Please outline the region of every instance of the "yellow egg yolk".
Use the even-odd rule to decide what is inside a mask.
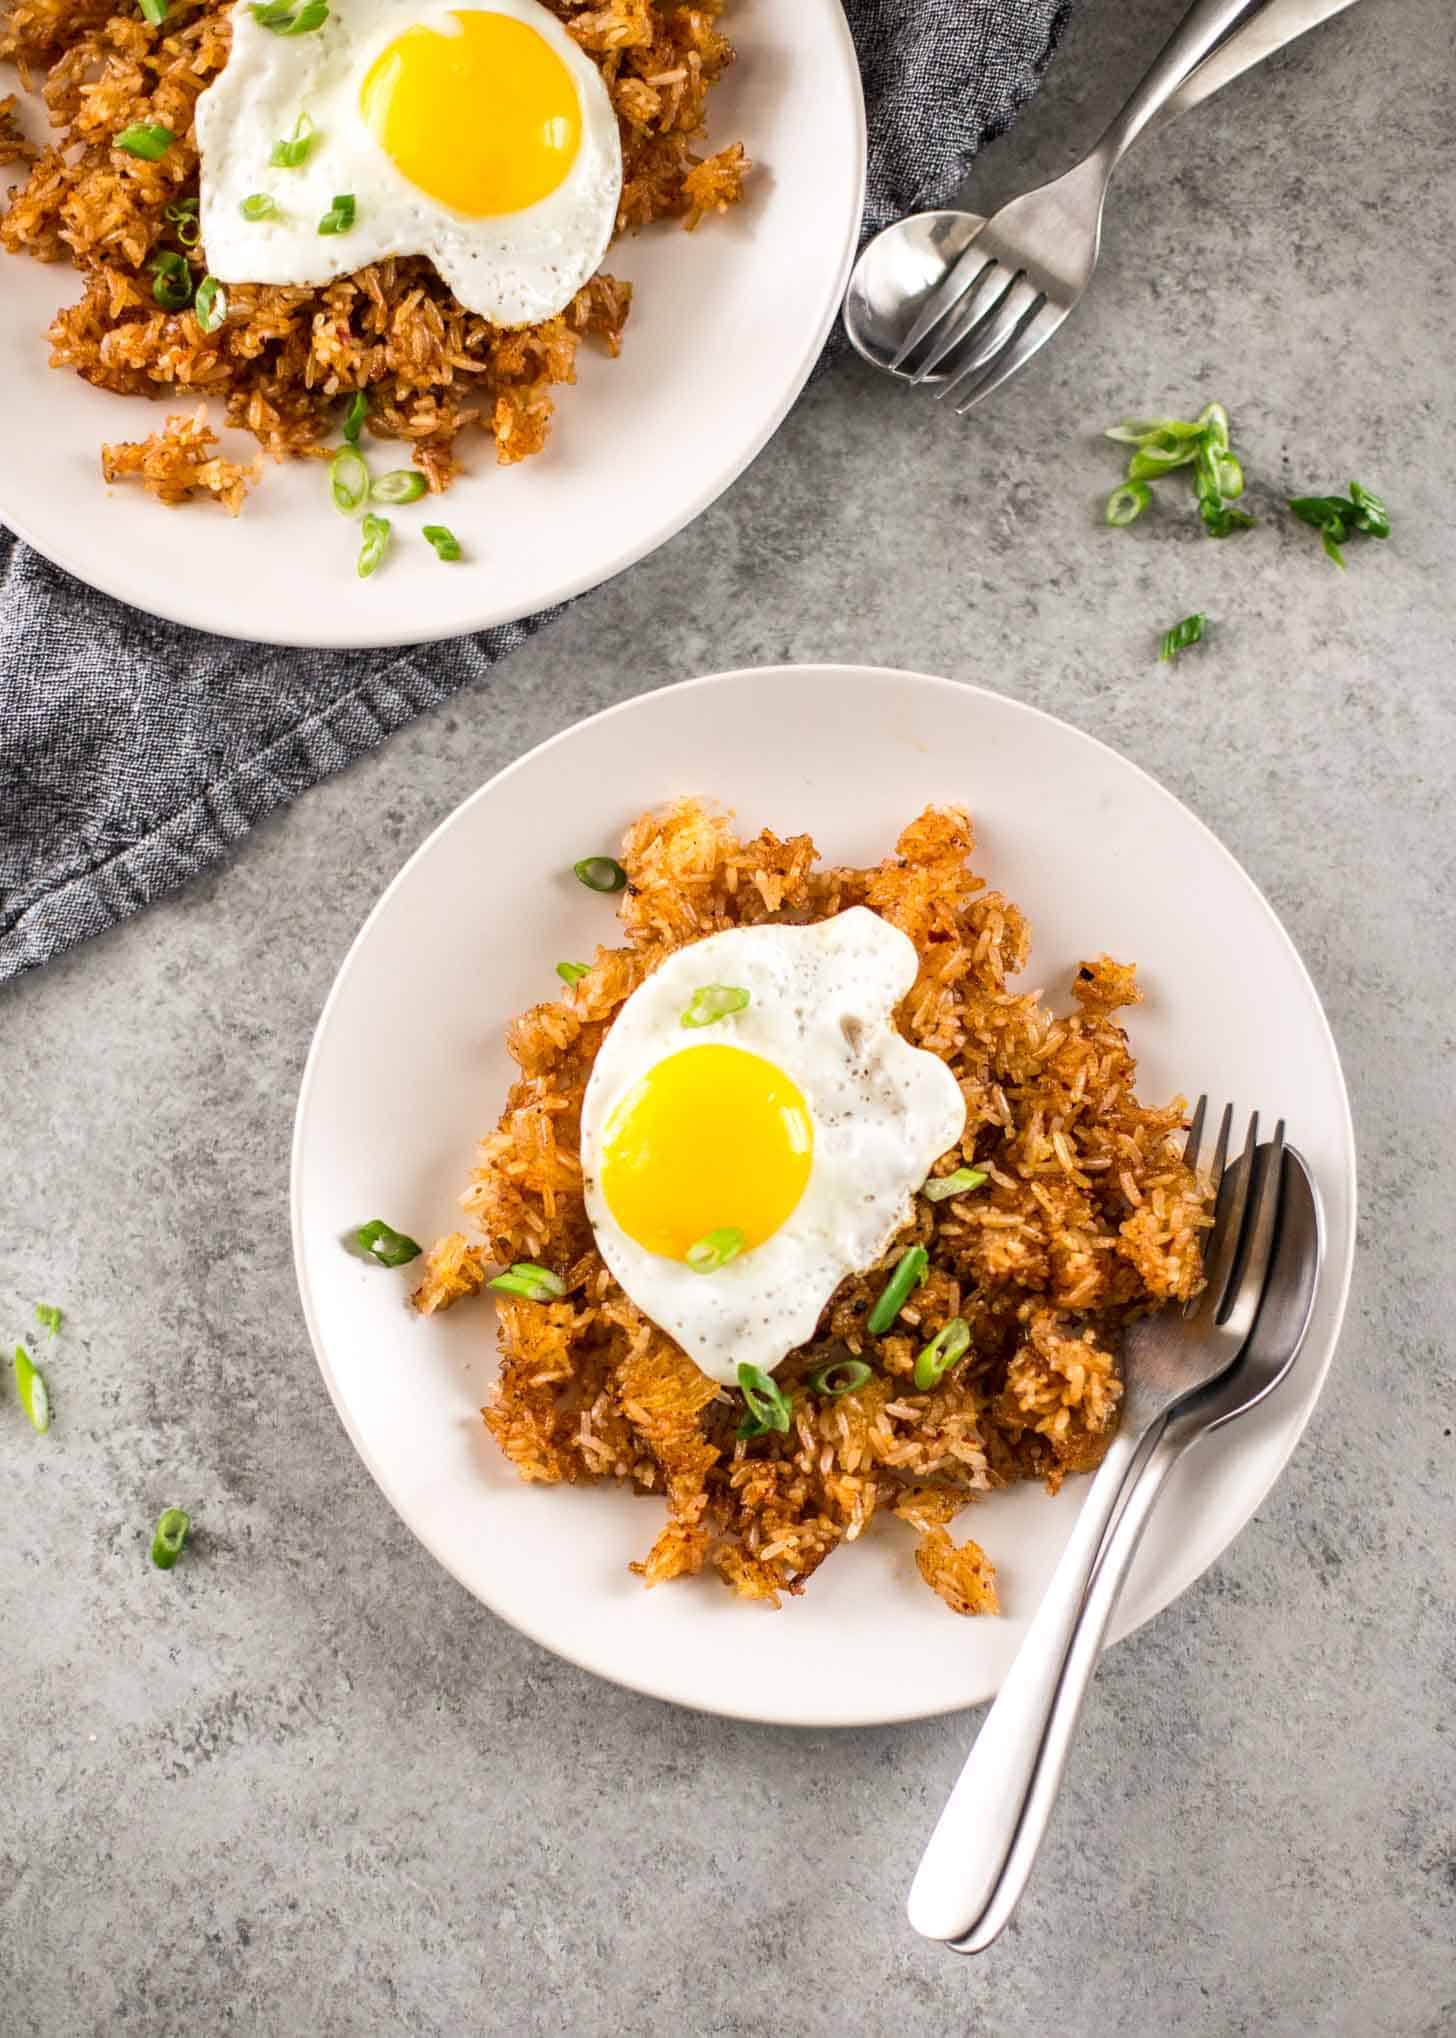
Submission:
[[[457,10],[458,36],[415,25],[392,40],[372,65],[361,87],[360,106],[366,125],[402,174],[422,191],[460,213],[477,217],[515,212],[538,202],[557,188],[569,172],[580,142],[581,112],[574,81],[564,59],[529,25],[505,14]]]
[[[742,1229],[749,1249],[769,1238],[793,1212],[809,1179],[813,1142],[811,1115],[800,1089],[783,1071],[762,1057],[733,1046],[706,1043],[671,1055],[652,1068],[615,1106],[604,1129],[599,1186],[620,1229],[647,1250],[680,1261],[705,1234],[728,1226]]]

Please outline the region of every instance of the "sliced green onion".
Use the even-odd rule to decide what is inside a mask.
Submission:
[[[313,124],[308,114],[300,114],[291,137],[277,141],[273,146],[268,160],[271,167],[296,168],[305,163],[314,145]]]
[[[1230,420],[1228,411],[1222,404],[1215,401],[1210,403],[1201,411],[1194,427],[1220,451],[1227,451],[1230,445]]]
[[[521,1262],[512,1264],[509,1270],[495,1277],[487,1284],[492,1290],[537,1302],[555,1301],[564,1297],[566,1290],[565,1284],[552,1270],[533,1262]]]
[[[1104,435],[1112,441],[1140,446],[1150,441],[1180,440],[1199,437],[1202,426],[1168,418],[1151,419],[1127,419],[1105,430]]]
[[[928,1271],[928,1254],[923,1246],[917,1244],[908,1248],[900,1258],[886,1286],[874,1305],[866,1321],[866,1327],[869,1335],[880,1336],[890,1330],[913,1289],[923,1281]]]
[[[330,462],[330,489],[336,507],[345,515],[353,515],[362,507],[369,494],[369,473],[363,457],[354,446],[346,444],[335,453]]]
[[[164,1510],[157,1522],[150,1554],[152,1563],[159,1569],[168,1570],[174,1566],[188,1537],[191,1525],[190,1514],[176,1507]]]
[[[714,984],[700,987],[694,994],[681,1018],[682,1028],[700,1029],[747,1008],[751,1000],[748,989]]]
[[[50,1404],[45,1379],[22,1345],[16,1344],[14,1354],[14,1371],[18,1397],[34,1429],[40,1434],[46,1433],[50,1425]]]
[[[159,161],[176,138],[174,132],[164,125],[139,123],[128,126],[114,137],[113,146],[136,158],[151,161]]]
[[[741,1228],[730,1226],[712,1230],[690,1246],[684,1256],[686,1264],[698,1274],[708,1274],[716,1271],[740,1255],[746,1246],[746,1235]]]
[[[338,235],[349,231],[355,223],[356,213],[356,200],[351,194],[335,195],[330,209],[320,221],[317,230],[320,235]]]
[[[1109,494],[1105,508],[1105,521],[1109,526],[1121,528],[1129,525],[1139,517],[1151,502],[1151,490],[1145,480],[1127,481]]]
[[[414,469],[400,469],[387,472],[372,483],[370,491],[372,499],[391,505],[404,504],[415,501],[426,492],[427,483],[423,474]]]
[[[422,526],[422,535],[432,546],[441,560],[447,562],[459,561],[462,557],[462,550],[459,541],[447,527],[435,525]]]
[[[188,195],[171,202],[164,208],[163,217],[168,223],[176,224],[196,215],[199,208],[199,198],[195,195]]]
[[[589,974],[591,965],[567,961],[561,961],[556,964],[556,973],[563,982],[569,985],[574,984]]]
[[[253,193],[240,202],[240,212],[242,217],[249,222],[259,222],[277,217],[279,208],[271,195],[264,193]]]
[[[1222,539],[1237,531],[1254,527],[1257,520],[1251,513],[1204,499],[1200,504],[1200,511],[1207,535],[1216,539]]]
[[[1218,452],[1215,457],[1216,478],[1222,496],[1226,498],[1236,498],[1244,492],[1244,478],[1241,464],[1235,456],[1227,452]]]
[[[168,311],[181,311],[192,301],[193,289],[191,271],[184,257],[173,250],[160,250],[152,257],[148,266],[154,276],[153,295],[156,302]]]
[[[749,1412],[737,1430],[738,1437],[751,1437],[771,1432],[787,1433],[790,1427],[791,1403],[769,1374],[757,1366],[744,1362],[737,1369],[739,1385]]]
[[[366,513],[361,526],[362,542],[357,565],[357,573],[360,578],[371,577],[382,561],[390,540],[391,526],[388,520]]]
[[[1186,617],[1162,635],[1159,657],[1162,662],[1171,661],[1185,648],[1203,641],[1205,633],[1206,617],[1203,612],[1197,612]]]
[[[1355,509],[1353,520],[1355,528],[1364,534],[1379,539],[1387,539],[1390,534],[1390,522],[1387,508],[1383,500],[1357,482],[1351,481],[1349,488],[1350,497]]]
[[[382,1220],[373,1220],[360,1227],[355,1235],[358,1247],[382,1265],[393,1268],[407,1264],[419,1256],[423,1249],[414,1239],[394,1229]]]
[[[198,245],[201,239],[201,231],[200,222],[194,217],[185,217],[175,225],[176,236],[183,247],[190,250]]]
[[[309,32],[320,27],[330,14],[327,0],[306,0],[302,7],[295,9],[289,0],[254,0],[250,10],[259,25],[277,34],[291,36]]]
[[[866,1363],[858,1359],[843,1358],[822,1366],[809,1376],[811,1386],[816,1393],[826,1397],[835,1398],[857,1391],[873,1377],[873,1369]]]
[[[344,437],[349,444],[357,446],[368,411],[368,396],[363,389],[354,393],[347,408],[342,428]]]
[[[1199,441],[1191,440],[1182,444],[1174,451],[1165,453],[1148,447],[1139,447],[1130,458],[1126,472],[1128,482],[1156,480],[1195,460],[1198,456]]]
[[[1341,547],[1352,531],[1381,539],[1390,537],[1390,524],[1388,512],[1382,500],[1360,484],[1351,482],[1349,499],[1331,496],[1290,498],[1287,506],[1297,518],[1320,531],[1324,549],[1333,562],[1343,570],[1345,564]]]
[[[942,1329],[917,1355],[913,1375],[915,1388],[926,1393],[936,1386],[944,1375],[969,1349],[971,1338],[969,1327],[961,1317],[953,1317]]]
[[[967,1193],[983,1185],[988,1178],[985,1171],[972,1167],[964,1166],[947,1175],[929,1178],[923,1185],[921,1193],[930,1201],[937,1202]]]
[[[574,874],[581,883],[593,891],[604,894],[614,893],[624,888],[627,882],[627,874],[622,865],[612,858],[598,855],[585,858],[573,864]]]
[[[138,0],[139,10],[144,19],[153,26],[160,26],[167,16],[168,8],[168,0]]]
[[[228,303],[226,293],[215,277],[209,274],[204,276],[197,289],[194,307],[194,312],[198,326],[205,333],[211,333],[221,326],[227,315]]]
[[[59,1333],[63,1319],[63,1312],[59,1307],[39,1302],[35,1306],[35,1314],[38,1321],[51,1337]]]

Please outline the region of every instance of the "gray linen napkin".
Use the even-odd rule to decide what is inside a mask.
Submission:
[[[157,622],[74,581],[0,528],[0,982],[119,921],[204,869],[270,810],[296,796],[483,673],[558,611],[449,643],[372,653],[326,654],[244,645]],[[866,235],[905,211],[943,203],[961,182],[981,144],[1003,131],[1039,82],[1072,0],[844,0],[862,63],[870,126]]]

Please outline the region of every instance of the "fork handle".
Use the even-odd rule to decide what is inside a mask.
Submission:
[[[1105,131],[1092,153],[1108,174],[1135,139],[1182,86],[1190,74],[1257,5],[1259,0],[1196,0],[1120,112]]]
[[[1108,1534],[1056,1686],[1038,1758],[1002,1870],[978,1918],[967,1932],[953,1942],[954,1950],[970,1954],[987,1949],[1009,1922],[1025,1889],[1050,1820],[1090,1684],[1098,1664],[1105,1632],[1153,1509],[1169,1473],[1188,1446],[1192,1433],[1174,1423],[1162,1429],[1135,1474],[1120,1514]]]
[[[999,1693],[989,1711],[923,1856],[907,1900],[910,1922],[924,1937],[955,1942],[975,1926],[1000,1882],[1036,1770],[1046,1724],[1102,1543],[1150,1431],[1118,1431],[1093,1481],[1069,1541]]]

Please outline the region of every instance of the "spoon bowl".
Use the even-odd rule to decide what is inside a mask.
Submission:
[[[983,216],[953,209],[939,209],[908,216],[883,229],[861,252],[852,274],[843,310],[844,327],[853,347],[867,362],[908,382],[913,379],[911,371],[893,365],[924,305],[984,224]],[[944,372],[932,372],[926,382],[944,381]]]

